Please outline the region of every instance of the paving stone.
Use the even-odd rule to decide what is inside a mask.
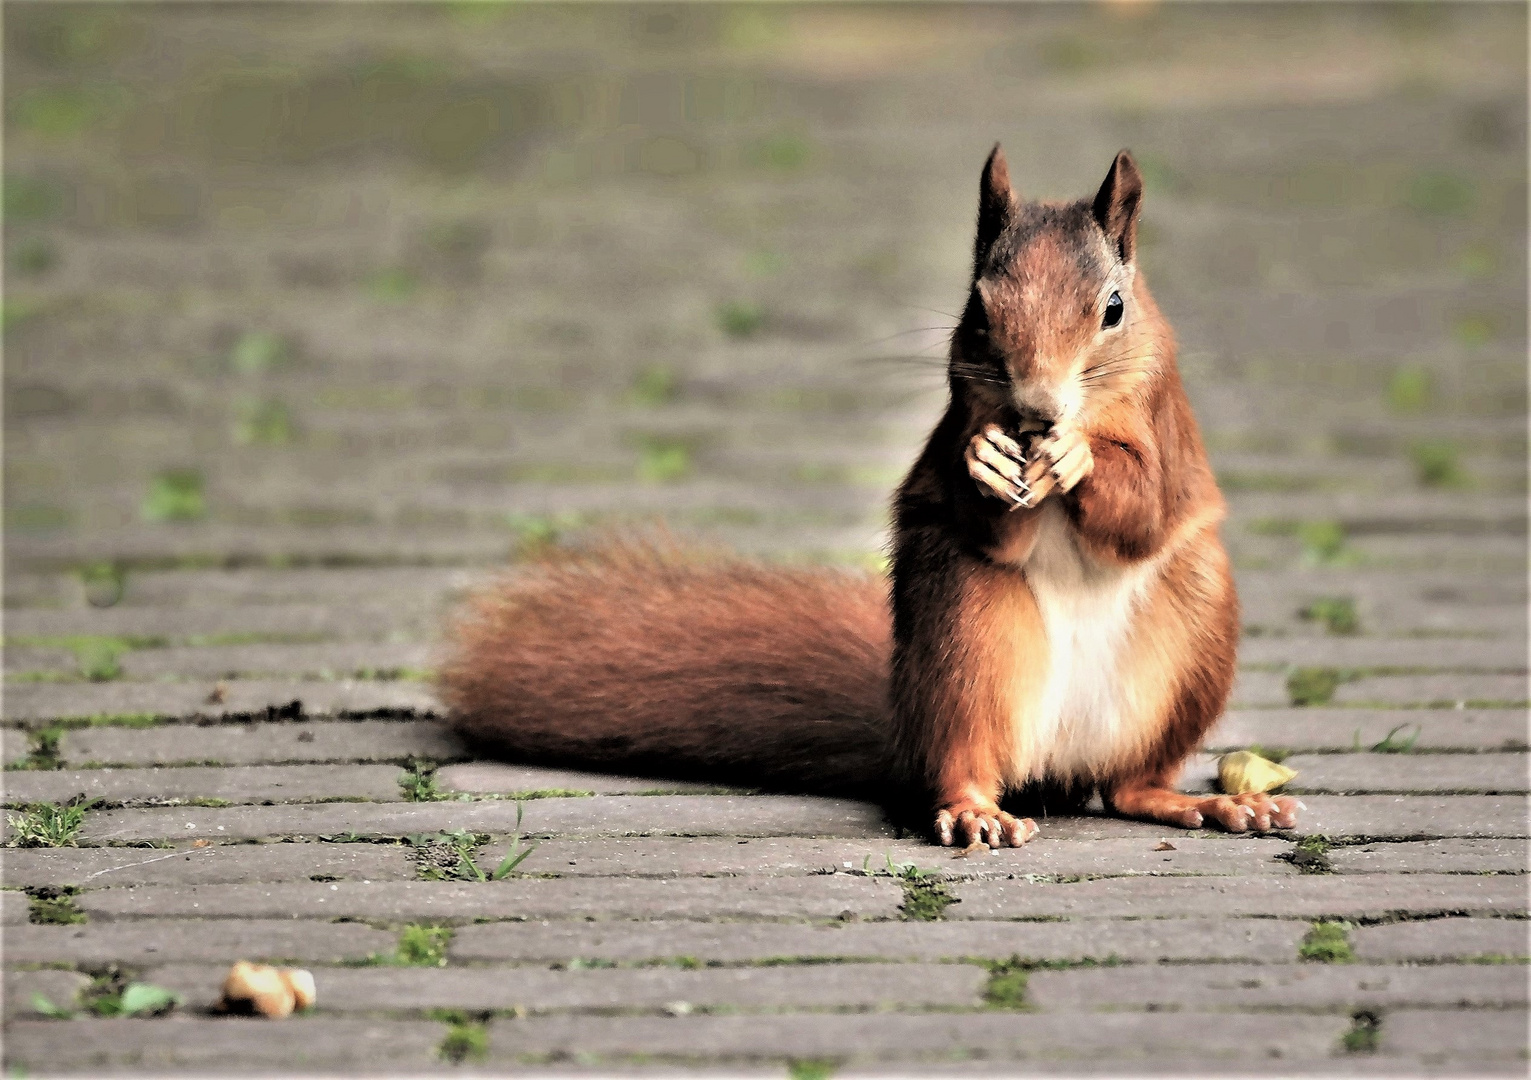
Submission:
[[[1334,705],[1362,705],[1379,706],[1418,705],[1451,709],[1459,702],[1477,706],[1526,702],[1526,677],[1490,674],[1400,674],[1396,676],[1363,676],[1341,683],[1334,691]],[[1287,674],[1243,668],[1234,682],[1228,708],[1245,709],[1292,705],[1291,695],[1286,687]],[[1337,660],[1331,660],[1325,666],[1338,666]]]
[[[1531,873],[1531,847],[1523,840],[1451,839],[1447,840],[1395,843],[1376,843],[1332,848],[1328,853],[1329,862],[1337,873]]]
[[[1531,760],[1525,753],[1434,754],[1412,753],[1401,754],[1353,753],[1291,756],[1283,763],[1299,772],[1287,789],[1293,793],[1478,792],[1497,794],[1521,794],[1531,786]],[[1413,728],[1399,734],[1406,739]]]
[[[31,744],[26,732],[12,728],[0,728],[0,758],[7,767],[29,755]]]
[[[1128,1063],[1163,1055],[1241,1062],[1327,1057],[1350,1020],[1340,1017],[1121,1013],[1092,1015],[1088,1024],[1057,1014],[880,1014],[661,1017],[551,1017],[496,1022],[491,1027],[491,1061],[503,1061],[522,1054],[548,1054],[573,1045],[592,1055],[844,1059],[905,1061],[959,1054],[1040,1062],[1085,1059]]]
[[[225,918],[346,917],[394,920],[495,918],[518,919],[561,918],[839,918],[847,912],[858,918],[893,918],[903,898],[899,885],[887,880],[825,876],[806,878],[612,879],[518,880],[478,883],[415,881],[250,883],[225,885],[159,886],[99,890],[79,895],[75,904],[93,917]]]
[[[391,606],[415,610],[436,609],[490,578],[496,571],[480,567],[413,566],[339,567],[316,566],[288,569],[260,567],[205,569],[137,570],[128,576],[122,604],[135,607],[172,608],[269,606],[279,604],[330,604],[342,609],[372,603],[385,596]]]
[[[17,772],[6,777],[5,797],[8,802],[62,802],[80,793],[112,803],[174,804],[195,799],[216,799],[234,803],[272,803],[343,800],[401,801],[400,770],[394,766],[297,765],[289,766],[150,768]]]
[[[78,993],[91,984],[91,977],[77,972],[56,970],[18,971],[7,970],[4,976],[4,1011],[7,1022],[19,1017],[37,1017],[42,1015],[33,1005],[33,995],[40,995],[59,1008],[70,1009],[75,1007]]]
[[[268,644],[217,646],[188,646],[133,650],[122,657],[124,677],[135,679],[157,679],[166,677],[228,679],[255,676],[275,676],[287,679],[312,677],[347,678],[362,672],[371,672],[370,678],[386,678],[390,671],[422,672],[433,664],[433,647],[425,643],[365,642],[360,643]]]
[[[236,715],[254,713],[300,700],[305,714],[315,716],[381,710],[429,712],[439,708],[429,686],[419,682],[347,680],[333,682],[237,680],[227,682],[137,683],[120,681],[104,683],[24,683],[7,686],[4,715],[11,722],[126,714],[149,714],[165,717]]]
[[[1408,668],[1474,670],[1508,672],[1524,670],[1527,663],[1526,644],[1523,638],[1428,638],[1340,636],[1313,637],[1260,635],[1244,637],[1239,646],[1240,664],[1271,664],[1349,668]]]
[[[1333,700],[1337,704],[1428,705],[1450,707],[1457,702],[1481,704],[1488,703],[1524,704],[1530,698],[1526,675],[1454,674],[1421,674],[1417,675],[1370,676],[1343,683],[1336,689]]]
[[[260,1018],[200,1018],[173,1016],[149,1021],[131,1018],[96,1019],[74,1022],[62,1031],[58,1022],[22,1020],[11,1025],[7,1032],[6,1065],[31,1072],[188,1072],[194,1074],[287,1071],[311,1075],[317,1071],[368,1074],[420,1071],[440,1066],[435,1051],[446,1030],[443,1025],[425,1021],[313,1018],[289,1021],[290,1033],[276,1038],[270,1021]]]
[[[1527,821],[1528,807],[1526,800],[1518,796],[1426,795],[1376,795],[1330,796],[1315,795],[1302,798],[1307,808],[1298,818],[1298,833],[1346,837],[1414,839],[1458,837],[1524,837],[1531,834]]]
[[[1418,727],[1417,749],[1507,750],[1522,751],[1528,749],[1525,710],[1503,709],[1422,710],[1340,709],[1264,709],[1229,711],[1203,742],[1207,750],[1237,750],[1253,745],[1301,750],[1349,751],[1367,748],[1384,740],[1390,731],[1411,733]]]
[[[7,879],[7,888],[0,891],[0,924],[8,927],[28,923],[31,902],[28,896],[11,888]]]
[[[1401,1010],[1387,1014],[1382,1025],[1379,1052],[1384,1055],[1412,1058],[1432,1067],[1450,1061],[1457,1063],[1498,1060],[1515,1063],[1523,1072],[1530,1042],[1524,1009],[1486,1010],[1462,1013],[1415,1010]]]
[[[1093,1011],[1123,1009],[1212,1011],[1269,1009],[1316,1010],[1391,1009],[1413,1007],[1459,1008],[1525,1006],[1527,999],[1526,972],[1518,967],[1495,968],[1447,966],[1419,967],[1304,964],[1159,966],[1031,972],[1026,989],[1026,1003],[1044,1011]]]
[[[105,726],[67,731],[61,740],[61,753],[72,766],[92,762],[136,766],[185,762],[213,762],[229,765],[245,765],[306,762],[402,762],[410,758],[438,761],[461,759],[468,752],[440,721],[368,721],[276,723],[243,723],[212,725],[165,725],[144,729]]]
[[[1364,961],[1385,962],[1408,961],[1455,961],[1486,957],[1524,959],[1531,955],[1531,924],[1522,919],[1472,918],[1450,917],[1423,921],[1409,921],[1357,927],[1351,930],[1350,939],[1357,957]]]
[[[249,635],[386,639],[392,636],[425,637],[439,628],[440,599],[423,609],[355,601],[335,604],[302,603],[165,607],[125,605],[104,609],[14,609],[7,612],[6,634],[12,638],[54,638],[83,635],[99,635],[157,638],[175,641],[223,636],[248,639]]]
[[[850,801],[787,796],[599,796],[588,798],[548,798],[525,801],[521,829],[524,835],[596,836],[605,835],[649,835],[810,836],[876,839],[893,835],[878,808]],[[314,836],[353,833],[368,836],[398,836],[455,829],[508,834],[517,829],[517,805],[511,801],[455,802],[396,804],[347,803],[234,808],[214,810],[194,807],[129,809],[90,813],[80,834],[83,841],[95,842],[132,842],[165,838],[243,839],[293,835]]]
[[[722,790],[721,786],[681,782],[659,778],[630,777],[477,761],[442,768],[435,774],[438,789],[444,792],[513,795],[517,793],[554,790],[573,790],[604,794],[687,793],[704,793]]]
[[[954,887],[962,902],[947,909],[945,917],[958,919],[1231,917],[1380,919],[1400,914],[1420,915],[1458,913],[1511,915],[1525,912],[1528,898],[1524,880],[1514,876],[1417,875],[1401,876],[1304,875],[1296,877],[1107,879],[1061,884],[1002,881],[963,882]]]
[[[175,962],[227,964],[239,959],[331,964],[362,961],[373,955],[391,956],[396,948],[397,934],[362,924],[294,919],[288,913],[276,919],[168,919],[68,925],[25,925],[7,928],[3,939],[7,964],[57,962],[85,965],[121,964],[134,967]]]
[[[418,1010],[425,1006],[476,1011],[522,1009],[532,1013],[569,1010],[659,1010],[681,1001],[692,1007],[755,1009],[978,1007],[989,973],[977,965],[878,964],[870,963],[691,970],[664,968],[557,971],[527,967],[329,969],[316,974],[321,1011]],[[156,969],[145,976],[151,981],[183,994],[192,1008],[212,1007],[218,997],[226,968],[203,966],[177,966]]]
[[[987,878],[1030,874],[1081,875],[1186,874],[1288,874],[1296,868],[1275,856],[1290,849],[1284,840],[1174,835],[1172,850],[1159,851],[1160,839],[1058,840],[1044,834],[1020,849],[1002,849],[959,858],[921,839],[885,840],[876,843],[775,838],[746,840],[699,838],[640,838],[543,841],[518,869],[524,873],[550,873],[566,876],[794,875],[798,874],[886,869],[888,861],[907,862],[951,876]],[[481,862],[496,865],[509,849],[508,843],[487,844]]]
[[[1285,676],[1277,673],[1245,669],[1240,669],[1237,674],[1229,699],[1229,707],[1235,709],[1281,706],[1290,705],[1290,700],[1285,685]]]
[[[114,888],[140,884],[159,885],[219,884],[241,882],[307,881],[317,877],[379,880],[415,878],[416,866],[407,847],[393,845],[309,843],[277,843],[269,844],[215,844],[200,848],[182,845],[171,851],[141,848],[75,848],[14,850],[4,853],[5,881],[16,886],[67,885]]]
[[[79,662],[75,653],[67,649],[8,645],[4,650],[4,669],[7,679],[16,673],[39,672],[71,676],[79,671]]]

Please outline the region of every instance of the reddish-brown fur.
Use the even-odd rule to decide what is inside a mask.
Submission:
[[[1262,796],[1195,798],[1172,790],[1180,767],[1224,708],[1234,674],[1239,619],[1231,571],[1217,532],[1224,510],[1174,363],[1174,339],[1133,265],[1141,178],[1124,151],[1093,201],[1056,205],[1019,203],[997,147],[984,171],[971,295],[951,348],[951,402],[896,497],[891,623],[885,584],[865,575],[764,566],[727,558],[688,558],[662,547],[620,543],[527,569],[478,594],[455,629],[455,653],[440,674],[441,693],[465,735],[520,760],[601,767],[893,800],[896,791],[922,793],[942,843],[1022,844],[1036,828],[999,808],[1006,795],[1043,790],[1074,804],[1098,789],[1112,811],[1195,828],[1207,817],[1230,830],[1292,825],[1296,802]],[[1056,622],[1071,604],[1121,639],[1098,685],[1075,673],[1069,624]],[[1102,322],[1104,292],[1116,287],[1130,302],[1119,333]]]
[[[885,584],[867,575],[832,570],[770,567],[715,554],[683,553],[667,543],[612,542],[586,553],[560,555],[512,574],[474,596],[454,627],[452,655],[439,674],[439,688],[459,731],[501,754],[522,760],[867,797],[875,793],[885,731],[888,631]]]

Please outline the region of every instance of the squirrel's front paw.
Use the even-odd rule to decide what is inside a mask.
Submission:
[[[945,846],[956,844],[963,847],[985,844],[994,849],[1005,846],[1019,847],[1037,834],[1039,828],[1031,818],[1016,818],[990,803],[964,801],[941,808],[936,816],[934,833],[938,842]]]
[[[968,471],[983,492],[1006,501],[1017,507],[1028,507],[1034,505],[1031,486],[1025,477],[1027,460],[1021,445],[992,423],[973,436],[965,452],[965,460]]]
[[[1076,427],[1053,428],[1048,436],[1035,444],[1036,458],[1028,469],[1025,479],[1032,491],[1044,494],[1054,489],[1067,493],[1093,471],[1093,456],[1087,439]]]

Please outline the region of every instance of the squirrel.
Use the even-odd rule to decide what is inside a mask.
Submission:
[[[1055,203],[1021,201],[1012,190],[1005,154],[996,144],[982,171],[972,281],[949,351],[949,404],[894,499],[891,581],[837,570],[765,565],[722,554],[698,558],[664,545],[630,540],[562,554],[477,592],[452,628],[452,649],[437,678],[455,728],[473,743],[516,760],[641,772],[877,800],[918,814],[941,845],[1020,846],[1038,832],[1034,819],[1013,815],[1029,795],[1080,807],[1098,790],[1107,812],[1191,829],[1213,823],[1234,833],[1293,827],[1301,804],[1288,795],[1187,795],[1174,789],[1181,767],[1224,709],[1235,675],[1240,609],[1219,529],[1226,512],[1175,364],[1175,342],[1135,263],[1143,180],[1130,152],[1119,152],[1094,199]]]

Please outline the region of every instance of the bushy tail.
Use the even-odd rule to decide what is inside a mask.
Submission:
[[[474,595],[452,630],[452,653],[439,672],[439,690],[460,732],[486,750],[513,760],[854,796],[874,791],[883,768],[890,627],[885,582],[873,576],[834,570],[769,566],[724,556],[688,554],[658,543],[627,542],[563,556],[515,573]]]

